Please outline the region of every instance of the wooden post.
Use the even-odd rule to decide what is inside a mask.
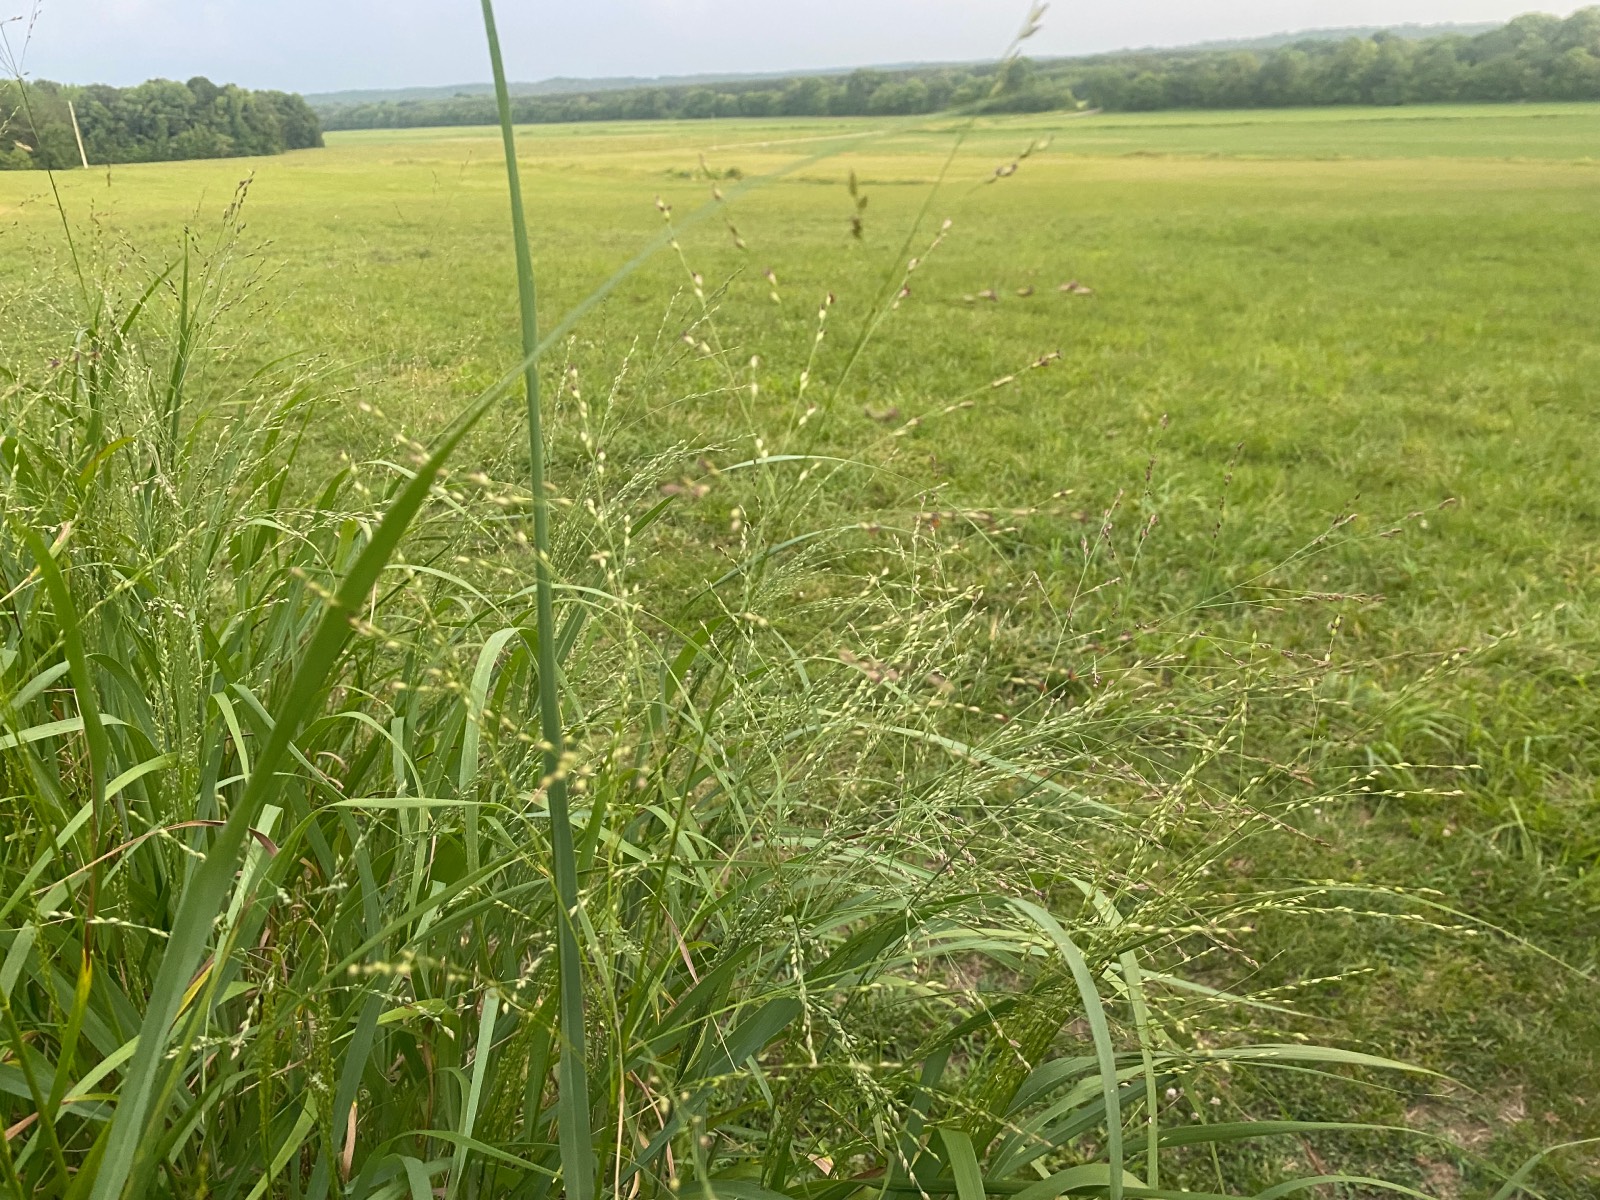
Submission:
[[[73,103],[69,100],[68,107],[83,168],[87,170],[89,165],[81,132]]]

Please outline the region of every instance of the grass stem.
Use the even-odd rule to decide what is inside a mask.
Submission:
[[[588,1101],[582,961],[576,934],[576,916],[579,903],[576,856],[568,807],[553,608],[548,500],[536,354],[539,346],[536,285],[521,187],[508,86],[491,0],[482,0],[483,19],[490,53],[506,163],[516,257],[522,339],[536,562],[536,622],[539,704],[556,894],[560,1030],[558,1134],[565,1185],[569,1200],[590,1200],[593,1194],[595,1170]]]

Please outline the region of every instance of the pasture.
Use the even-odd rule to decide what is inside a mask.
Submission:
[[[1251,896],[1305,894],[1212,929],[1222,949],[1181,944],[1192,977],[1276,1007],[1206,1009],[1195,1028],[1264,1031],[1389,1055],[1449,1076],[1366,1087],[1327,1074],[1225,1075],[1207,1084],[1222,1114],[1359,1120],[1439,1131],[1475,1155],[1371,1133],[1325,1148],[1228,1149],[1229,1171],[1264,1181],[1287,1161],[1398,1179],[1444,1197],[1493,1193],[1480,1159],[1510,1167],[1547,1145],[1600,1136],[1600,960],[1600,423],[1600,107],[1530,106],[904,121],[732,121],[523,128],[518,139],[543,310],[551,324],[662,231],[665,205],[679,237],[578,323],[547,369],[557,493],[580,494],[595,466],[589,421],[606,425],[606,471],[675,500],[633,585],[656,611],[690,619],[704,582],[734,558],[744,516],[766,504],[772,546],[820,525],[859,531],[843,555],[891,582],[925,581],[917,554],[874,556],[879,527],[939,542],[939,595],[969,597],[983,665],[961,697],[980,723],[1057,694],[1088,705],[1104,677],[1179,710],[1232,704],[1215,680],[1234,666],[1287,688],[1218,722],[1218,768],[1272,820],[1187,879],[1200,910],[1251,912]],[[230,262],[231,298],[192,389],[216,397],[288,369],[321,399],[292,486],[312,486],[341,462],[395,456],[395,434],[428,444],[465,402],[516,364],[518,318],[498,130],[330,134],[327,148],[270,159],[126,166],[56,177],[89,291],[135,296],[182,245]],[[24,381],[71,357],[78,289],[55,200],[42,174],[0,174],[0,367]],[[781,450],[828,463],[814,501],[789,512],[793,476],[769,492],[717,469]],[[515,403],[470,440],[457,469],[517,472]],[[1549,1196],[1598,1196],[1593,1148],[1552,1158],[1540,1184]],[[762,612],[803,647],[811,607]],[[1134,807],[1144,784],[1132,768],[1106,787]],[[250,193],[230,233],[223,214],[246,174]],[[1208,1160],[1184,1183],[1217,1191]]]

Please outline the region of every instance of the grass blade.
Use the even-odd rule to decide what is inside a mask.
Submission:
[[[469,1090],[461,1121],[461,1141],[457,1143],[454,1160],[445,1194],[447,1200],[453,1200],[459,1189],[466,1166],[479,1108],[482,1101],[483,1086],[488,1064],[493,1048],[495,1022],[499,1008],[499,995],[491,989],[484,998],[480,1020],[473,1068]]]
[[[33,555],[54,607],[89,755],[90,777],[90,800],[93,805],[92,842],[98,855],[103,826],[104,787],[111,755],[109,740],[101,716],[75,605],[63,574],[45,540],[33,529],[13,524]],[[92,889],[90,908],[93,915]]]
[[[557,898],[560,1057],[557,1111],[558,1135],[568,1200],[593,1200],[596,1173],[587,1082],[582,960],[576,929],[579,902],[576,853],[568,808],[551,573],[548,493],[545,484],[544,453],[536,356],[538,352],[537,295],[518,167],[509,93],[491,0],[482,0],[483,19],[491,58],[506,163],[516,257],[521,321],[536,560],[536,617],[540,721],[544,747],[544,779],[551,821],[552,864]]]
[[[1029,901],[1017,899],[1011,903],[1051,939],[1069,966],[1084,1005],[1085,1016],[1090,1026],[1098,1061],[1106,1111],[1107,1135],[1107,1153],[1110,1170],[1107,1193],[1111,1200],[1121,1200],[1124,1186],[1121,1105],[1114,1047],[1111,1040],[1108,1023],[1093,975],[1081,951],[1052,915]]]
[[[1145,1118],[1147,1129],[1146,1184],[1152,1189],[1160,1187],[1159,1156],[1159,1104],[1150,1015],[1145,995],[1142,972],[1136,954],[1127,951],[1120,958],[1123,979],[1134,1015],[1146,1085],[1146,1109]]]
[[[1600,1145],[1600,1138],[1590,1138],[1560,1144],[1546,1148],[1530,1157],[1495,1193],[1492,1200],[1508,1200],[1518,1192],[1523,1190],[1527,1178],[1545,1159],[1560,1151],[1583,1146]],[[1276,1200],[1276,1197],[1268,1197],[1264,1194],[1261,1200]]]
[[[1283,1197],[1306,1191],[1328,1187],[1342,1187],[1356,1189],[1375,1189],[1424,1200],[1436,1200],[1432,1195],[1392,1182],[1376,1178],[1345,1175],[1325,1175],[1288,1181],[1259,1192],[1252,1200],[1279,1200]]]
[[[985,1200],[986,1191],[975,1149],[970,1135],[963,1131],[942,1128],[938,1131],[945,1146],[956,1188],[957,1200]]]
[[[316,1105],[313,1098],[308,1096],[298,1119],[274,1154],[268,1170],[261,1176],[245,1200],[259,1200],[267,1194],[274,1180],[301,1146],[312,1131],[316,1118]]]
[[[498,632],[489,639],[479,657],[465,702],[466,708],[458,780],[458,795],[462,801],[471,801],[478,770],[482,728],[486,715],[486,704],[496,662],[507,644],[522,631],[515,629],[506,629]],[[474,873],[480,868],[479,821],[475,806],[469,804],[465,812],[466,846],[468,871]]]

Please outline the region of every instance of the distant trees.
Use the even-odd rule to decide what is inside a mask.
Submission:
[[[514,117],[523,124],[641,118],[704,119],[734,117],[896,116],[968,108],[999,112],[1047,111],[1088,105],[1111,110],[1197,109],[1489,101],[1600,99],[1600,5],[1581,10],[1565,20],[1543,15],[1524,16],[1477,38],[1452,35],[1413,41],[1391,35],[1333,40],[1309,39],[1272,51],[1180,51],[1116,54],[1087,59],[1036,62],[1021,58],[996,66],[918,68],[898,71],[860,69],[845,75],[613,90],[513,97]],[[492,96],[458,96],[447,99],[330,105],[319,110],[328,129],[490,124],[496,119]]]
[[[1451,35],[1413,41],[1389,34],[1335,41],[1310,39],[1266,53],[1176,51],[1124,54],[1051,65],[1050,74],[1063,79],[1092,106],[1115,110],[1401,104],[1481,101],[1600,100],[1600,6],[1584,8],[1566,19],[1538,14],[1520,17],[1499,28],[1475,37]]]
[[[274,91],[251,91],[197,77],[184,84],[162,79],[123,89],[101,85],[69,86],[44,81],[0,83],[0,169],[66,169],[81,164],[68,106],[75,108],[87,155],[93,164],[262,155],[323,145],[320,118],[300,96]]]
[[[1591,6],[1564,19],[1534,13],[1476,37],[1452,35],[1413,41],[1387,34],[1340,40],[1309,39],[1268,52],[1188,51],[1126,53],[1086,59],[1037,62],[1019,57],[998,65],[881,70],[676,87],[661,86],[513,97],[513,115],[519,123],[747,117],[902,116],[956,109],[998,112],[1034,112],[1090,106],[1125,111],[1451,102],[1600,99],[1600,6]],[[250,91],[197,77],[182,83],[156,79],[132,88],[0,83],[0,169],[67,168],[80,162],[67,104],[75,105],[90,162],[108,163],[268,154],[322,145],[322,130],[490,124],[497,120],[493,96],[329,105],[316,112],[299,96],[273,91]]]
[[[861,69],[846,76],[809,75],[791,79],[738,81],[711,86],[654,87],[512,97],[513,115],[520,124],[652,118],[699,120],[722,117],[815,117],[865,115],[908,115],[941,111],[952,106],[980,105],[995,111],[1040,111],[1077,105],[1069,86],[1058,78],[1049,77],[1027,60],[1015,60],[1005,67],[941,68],[891,72]],[[494,98],[486,95],[460,95],[444,99],[328,105],[318,111],[327,129],[383,128],[490,124],[496,120]]]

